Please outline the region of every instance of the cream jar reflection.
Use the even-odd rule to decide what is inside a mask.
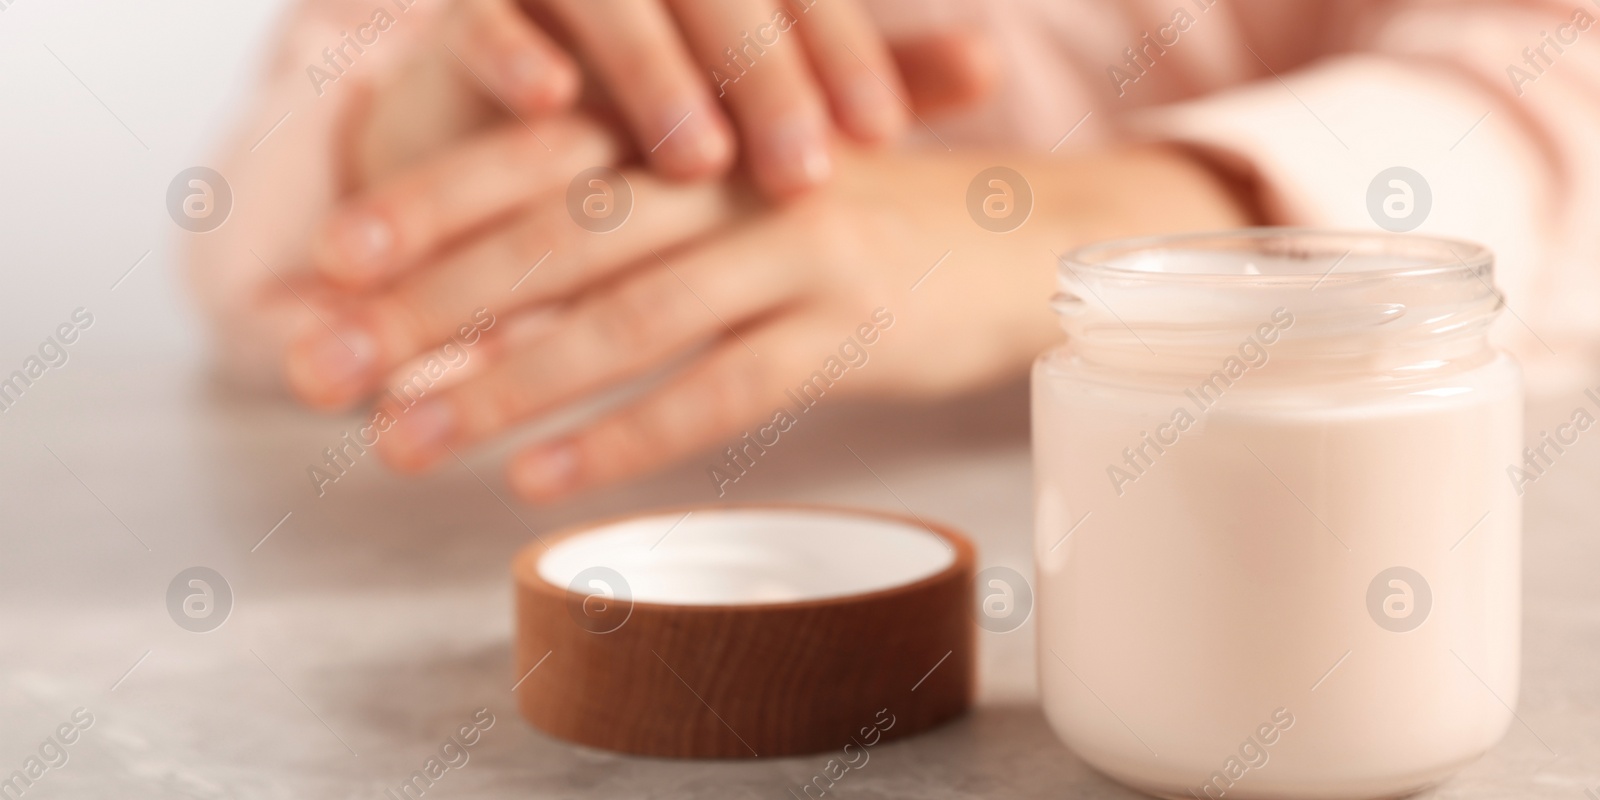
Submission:
[[[1033,375],[1040,680],[1045,715],[1063,740],[1092,766],[1141,790],[1172,797],[1287,798],[1389,797],[1435,784],[1494,745],[1510,722],[1519,676],[1520,504],[1505,467],[1520,463],[1522,398],[1519,369],[1489,343],[1489,328],[1503,302],[1493,287],[1491,255],[1476,244],[1413,237],[1265,229],[1097,245],[1063,259],[1056,306],[1068,335],[1065,344],[1039,357]]]

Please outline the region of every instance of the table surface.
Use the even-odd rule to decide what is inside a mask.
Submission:
[[[501,503],[500,450],[479,451],[424,478],[395,478],[368,456],[319,498],[305,472],[355,419],[318,417],[220,387],[192,363],[133,360],[117,366],[53,371],[0,420],[0,779],[19,769],[78,708],[95,721],[29,789],[26,797],[303,798],[385,797],[483,707],[496,719],[463,766],[443,775],[427,797],[784,797],[823,767],[828,755],[718,763],[639,759],[568,745],[530,728],[516,714],[511,694],[509,558],[538,531],[596,516],[715,499],[703,464],[692,463],[635,484],[547,510]],[[941,406],[891,409],[822,404],[728,493],[732,501],[800,500],[914,511],[965,529],[980,546],[980,566],[1005,565],[1031,575],[1026,393],[1015,386]],[[1583,439],[1529,489],[1526,500],[1524,677],[1517,721],[1497,748],[1433,793],[1440,798],[1556,798],[1583,800],[1600,782],[1600,446]],[[979,704],[972,713],[927,735],[875,748],[870,763],[839,781],[836,797],[1138,797],[1089,769],[1054,739],[1037,705],[1032,621],[1012,633],[981,633]],[[166,586],[181,569],[198,565],[218,570],[233,590],[233,610],[221,628],[201,636],[179,628],[167,611]],[[1565,421],[1583,399],[1575,393],[1530,404],[1530,431]]]

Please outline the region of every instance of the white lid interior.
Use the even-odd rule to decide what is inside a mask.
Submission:
[[[627,583],[626,589],[606,588],[640,602],[680,605],[735,605],[780,603],[840,597],[877,591],[914,582],[935,575],[955,561],[952,546],[920,525],[881,517],[818,510],[782,509],[704,509],[691,512],[632,518],[564,538],[541,557],[536,571],[548,583],[567,588],[585,570],[597,567],[613,570]]]

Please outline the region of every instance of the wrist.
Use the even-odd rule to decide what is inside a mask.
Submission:
[[[1062,180],[1056,181],[1058,212],[1052,220],[1063,228],[1073,247],[1107,239],[1197,231],[1237,229],[1261,223],[1253,187],[1239,175],[1222,168],[1188,148],[1161,144],[1121,148],[1079,158],[1062,172]]]

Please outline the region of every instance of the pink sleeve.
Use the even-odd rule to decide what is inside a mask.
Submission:
[[[1600,338],[1600,237],[1594,233],[1600,216],[1600,17],[1600,0],[1586,0],[1586,6],[1540,7],[1503,3],[1415,2],[1365,6],[1367,13],[1351,29],[1361,32],[1330,55],[1288,72],[1255,58],[1265,76],[1194,99],[1146,109],[1131,120],[1138,135],[1197,146],[1255,176],[1270,222],[1370,229],[1381,222],[1368,206],[1368,186],[1388,167],[1407,167],[1421,176],[1431,191],[1431,207],[1416,232],[1483,240],[1497,251],[1499,278],[1510,307],[1501,332],[1520,354],[1536,362],[1556,351],[1568,358]]]

